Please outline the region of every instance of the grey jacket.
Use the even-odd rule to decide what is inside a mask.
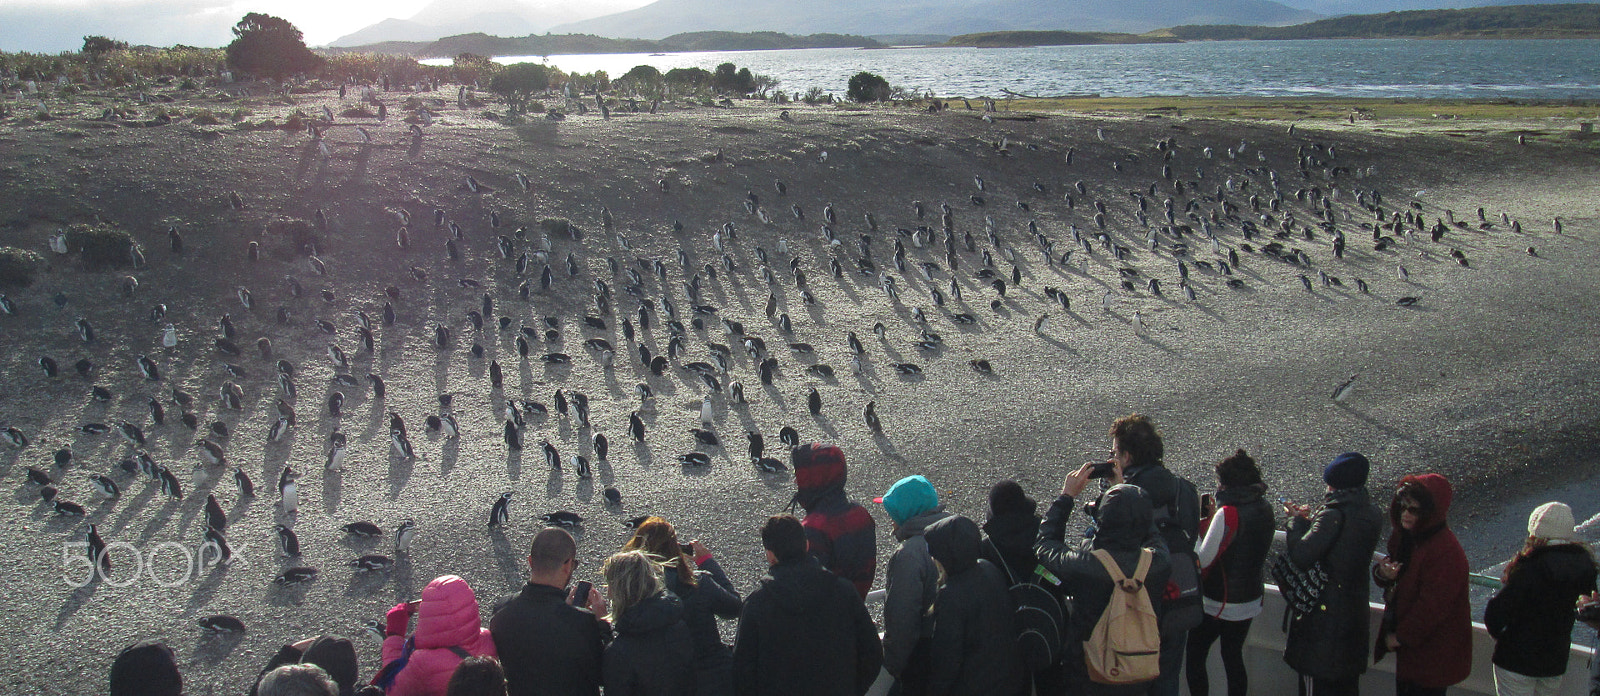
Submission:
[[[885,579],[886,592],[883,625],[883,640],[884,666],[891,675],[900,678],[919,640],[931,636],[932,626],[926,615],[938,593],[938,571],[923,535],[927,526],[952,516],[941,507],[909,519],[898,527],[894,535],[901,543],[889,559]]]
[[[1368,604],[1370,595],[1372,556],[1382,531],[1382,516],[1370,502],[1366,487],[1328,492],[1324,508],[1309,519],[1292,517],[1288,531],[1287,552],[1294,565],[1308,569],[1320,560],[1328,576],[1317,612],[1291,618],[1284,654],[1285,663],[1302,675],[1329,680],[1351,679],[1365,673],[1371,651]]]

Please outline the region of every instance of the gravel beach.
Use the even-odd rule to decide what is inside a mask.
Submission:
[[[339,113],[322,134],[135,118],[107,123],[93,94],[52,106],[52,119],[0,119],[0,243],[42,253],[45,266],[31,287],[2,289],[17,311],[0,317],[0,424],[26,433],[26,447],[0,442],[2,642],[15,647],[0,671],[0,692],[50,694],[99,692],[116,651],[140,639],[163,639],[177,651],[190,694],[239,694],[280,644],[325,632],[355,636],[367,677],[378,667],[378,643],[360,628],[440,574],[466,577],[484,608],[522,584],[527,544],[545,512],[575,511],[584,580],[626,539],[625,519],[658,513],[710,547],[744,592],[764,572],[756,527],[790,502],[792,478],[758,471],[747,459],[745,430],[764,433],[768,454],[788,462],[778,429],[842,445],[850,459],[850,495],[864,503],[907,474],[927,474],[950,509],[982,520],[988,486],[1011,477],[1045,503],[1070,467],[1106,455],[1109,422],[1132,411],[1150,414],[1166,437],[1167,465],[1209,489],[1211,463],[1242,447],[1260,461],[1276,494],[1306,502],[1320,497],[1322,464],[1348,449],[1368,454],[1377,498],[1406,472],[1442,471],[1457,485],[1456,530],[1467,544],[1505,501],[1586,480],[1600,462],[1598,164],[1590,141],[1548,137],[1522,145],[1505,132],[1460,136],[1388,124],[1327,129],[1197,118],[998,113],[793,107],[756,103],[535,120],[511,127],[483,116],[499,104],[458,108],[454,90],[420,95],[436,114],[414,139],[401,94],[387,94],[389,120],[347,116],[335,90],[295,95],[293,106],[257,98],[250,119]],[[143,268],[85,271],[77,255],[51,253],[49,237],[70,224],[101,221],[131,232],[147,261]],[[682,364],[710,360],[707,342],[731,346],[730,368],[713,398],[711,466],[684,466],[707,387]],[[357,573],[348,564],[363,553],[393,554],[391,539],[347,539],[339,527],[362,519],[392,530],[414,518],[417,541],[386,573]],[[117,465],[134,451],[114,429],[123,420],[143,427],[149,454],[182,481],[181,500]],[[637,344],[668,353],[664,293],[688,326],[698,304],[714,307],[661,377],[639,364]],[[266,441],[280,395],[274,365],[254,348],[261,336],[295,366],[297,424],[279,442]],[[228,514],[232,565],[195,568],[210,492]],[[217,444],[255,483],[256,497],[241,497],[226,467],[202,465],[193,444],[216,419],[231,429]],[[112,546],[109,579],[74,588],[87,569],[79,546],[90,522]],[[549,416],[528,415],[521,452],[508,452],[502,436],[506,398],[543,403]],[[772,386],[721,320],[739,321],[780,364]],[[46,471],[87,516],[56,516],[24,467]],[[1387,215],[1422,215],[1425,228],[1380,229],[1386,248],[1374,249],[1372,191]],[[308,221],[325,276],[288,239],[283,216]],[[282,516],[275,484],[285,463],[299,473],[299,512]],[[555,390],[588,395],[592,428],[555,411]],[[447,392],[462,435],[451,440],[423,425]],[[242,619],[245,636],[203,637],[195,621],[219,613]],[[392,457],[386,411],[405,418],[417,457]],[[1152,227],[1165,227],[1164,200],[1189,231],[1148,244],[1138,197]],[[547,240],[551,286],[542,290],[538,259],[519,277],[515,260]],[[1348,244],[1341,260],[1314,211],[1322,195]],[[231,111],[239,102],[175,93],[173,108]],[[281,589],[271,581],[287,566],[318,567],[314,582]],[[298,532],[303,557],[283,559],[273,529],[282,521]],[[173,388],[193,393],[198,433],[179,424]],[[343,471],[323,469],[333,430],[350,441]],[[227,312],[243,355],[222,355],[212,345]],[[1107,240],[1127,250],[1120,261],[1096,239],[1095,202],[1104,204]],[[947,263],[940,204],[950,205],[958,266]],[[509,524],[486,527],[491,502],[512,491]],[[621,320],[637,323],[640,300],[651,301],[649,329],[626,341]],[[360,349],[355,311],[373,317],[376,352]],[[226,410],[217,396],[225,379],[243,387],[242,410]],[[865,343],[865,374],[853,372],[846,331]],[[1309,266],[1262,253],[1270,242],[1303,251]],[[108,473],[123,492],[104,500],[86,477]],[[764,312],[769,292],[793,323],[788,335]],[[478,331],[466,319],[488,293],[494,310]],[[398,288],[394,326],[379,322],[389,285]],[[595,312],[595,280],[609,285],[611,316]],[[616,347],[610,368],[584,342],[594,337]],[[878,514],[880,560],[893,548],[886,517]],[[1471,548],[1479,567],[1516,550]],[[160,365],[159,383],[140,377],[139,354]],[[872,400],[885,432],[872,434],[861,413]],[[634,410],[648,427],[643,445],[627,435]],[[521,326],[536,329],[526,360],[516,350]],[[1006,292],[979,276],[987,252]],[[815,304],[804,304],[790,262],[802,270]],[[837,246],[824,239],[824,206],[832,205]],[[165,425],[151,423],[147,396],[165,404]],[[409,213],[408,247],[398,247],[399,209]],[[581,480],[567,458],[582,454],[594,477]],[[857,270],[864,233],[876,272]],[[351,358],[339,371],[326,355],[334,342]],[[559,449],[562,469],[546,466],[542,441]],[[332,390],[345,395],[342,419],[326,408]],[[559,342],[546,343],[544,317],[557,317]],[[595,432],[611,441],[606,461],[592,451]],[[183,253],[169,252],[168,227],[184,235]],[[1448,210],[1461,224],[1428,238]],[[490,360],[504,368],[504,387],[490,387]],[[36,363],[48,354],[62,366],[52,379]],[[700,302],[687,298],[684,283],[700,274]],[[1048,264],[1029,223],[1055,246]],[[164,324],[178,328],[178,346],[161,346]],[[1341,402],[1329,396],[1354,374],[1354,390]],[[95,341],[81,341],[76,318],[93,323]],[[740,381],[748,403],[732,403],[726,387]],[[892,263],[896,239],[906,246],[904,272]],[[374,397],[367,372],[387,382],[385,397]],[[820,416],[806,411],[811,387],[822,397]],[[444,350],[433,345],[438,325],[453,332]],[[87,379],[70,367],[82,357],[95,363]],[[880,272],[894,278],[897,300],[880,288]],[[51,454],[66,446],[73,462],[57,468]],[[105,435],[82,432],[89,421],[113,426]],[[579,238],[541,220],[567,219]],[[1180,259],[1196,299],[1185,299]],[[1242,220],[1262,230],[1245,241]]]

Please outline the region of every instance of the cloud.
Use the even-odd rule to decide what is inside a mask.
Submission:
[[[80,49],[85,35],[103,35],[135,44],[166,46],[179,43],[200,46],[221,46],[232,40],[231,27],[243,14],[235,14],[233,0],[125,0],[108,2],[28,2],[0,5],[0,51],[54,52]]]

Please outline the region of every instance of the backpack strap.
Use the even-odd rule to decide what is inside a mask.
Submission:
[[[1000,561],[1001,567],[1006,573],[1011,585],[1015,585],[1024,582],[1024,580],[1016,576],[1009,567],[1004,555],[994,542],[992,538],[986,538],[985,541],[995,553],[996,557]]]
[[[1145,548],[1141,548],[1141,554],[1133,579],[1142,586],[1145,582],[1149,569],[1153,562],[1153,554],[1150,549]]]
[[[471,653],[459,645],[451,646],[448,649],[457,656],[463,660],[471,657]]]
[[[1120,584],[1126,577],[1108,551],[1101,549],[1094,549],[1091,555],[1100,562],[1112,580],[1114,584]]]

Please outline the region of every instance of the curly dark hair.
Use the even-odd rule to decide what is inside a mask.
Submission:
[[[1110,436],[1118,443],[1122,451],[1131,457],[1133,466],[1141,466],[1161,463],[1164,455],[1163,441],[1149,417],[1136,413],[1118,419],[1112,425],[1109,431]]]
[[[1255,460],[1242,449],[1237,449],[1235,453],[1217,463],[1215,467],[1218,479],[1224,488],[1232,488],[1256,485],[1264,485],[1260,471]]]

